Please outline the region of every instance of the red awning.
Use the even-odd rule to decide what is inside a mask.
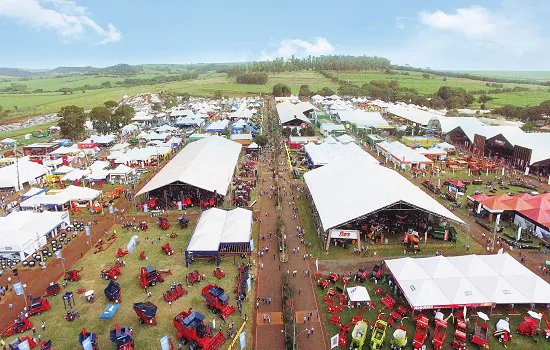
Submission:
[[[450,182],[450,185],[453,185],[455,187],[461,188],[465,187],[465,185],[462,181],[458,180],[455,180]]]
[[[492,196],[485,200],[481,201],[482,204],[486,207],[493,211],[500,211],[515,210],[504,203],[502,202],[514,198],[506,194],[503,194],[501,195]]]

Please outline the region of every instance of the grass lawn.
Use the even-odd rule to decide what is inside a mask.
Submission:
[[[122,300],[119,310],[112,320],[100,320],[99,315],[108,303],[102,291],[108,283],[99,277],[100,269],[113,266],[118,248],[124,248],[133,233],[115,226],[120,237],[106,251],[96,254],[91,251],[72,267],[77,268],[83,267],[82,280],[78,282],[70,282],[64,291],[74,291],[77,309],[80,313],[80,318],[72,322],[68,322],[64,319],[65,309],[60,295],[50,298],[52,309],[41,315],[30,317],[38,331],[41,319],[46,322],[47,328],[41,339],[51,339],[55,348],[66,349],[79,349],[78,334],[82,327],[99,335],[99,349],[110,349],[109,332],[117,323],[134,329],[136,349],[150,349],[159,348],[159,339],[166,334],[176,341],[176,333],[172,320],[178,313],[191,307],[205,315],[209,325],[212,326],[213,315],[206,307],[200,291],[207,283],[216,283],[223,287],[230,298],[230,304],[236,306],[236,301],[234,291],[237,271],[232,258],[225,258],[220,266],[227,276],[218,281],[213,275],[214,263],[203,261],[197,262],[186,269],[181,251],[186,247],[195,224],[183,230],[173,224],[172,228],[180,235],[175,239],[169,239],[166,234],[172,231],[163,231],[153,226],[146,232],[138,233],[140,243],[131,254],[123,258],[126,263],[118,280],[122,288]],[[138,281],[139,267],[151,264],[155,269],[170,269],[173,275],[164,275],[166,281],[148,289],[154,293],[149,300],[158,306],[157,318],[158,326],[140,325],[131,303],[146,301],[146,296]],[[170,286],[171,282],[181,282],[189,293],[176,301],[170,306],[163,300],[162,295]],[[240,327],[246,314],[250,320],[253,313],[253,302],[244,302],[242,316],[236,312],[227,320]],[[196,269],[207,278],[203,281],[189,288],[185,284],[185,274]],[[172,256],[168,256],[161,251],[160,245],[145,241],[145,237],[154,238],[161,237],[161,243],[169,242],[176,253]],[[94,303],[86,303],[83,296],[75,292],[81,288],[95,291],[96,299]],[[248,344],[252,344],[252,336],[250,324],[245,327]],[[145,251],[148,261],[140,261],[139,256],[140,251]],[[224,323],[216,316],[216,329]],[[227,340],[222,348],[226,349],[231,341]],[[227,325],[222,330],[227,334]],[[238,257],[235,262],[242,262]],[[125,237],[120,236],[125,231]],[[27,335],[33,334],[28,330]]]
[[[498,320],[507,316],[510,318],[510,326],[513,333],[512,343],[507,346],[514,349],[550,349],[550,343],[546,341],[542,334],[537,338],[539,342],[535,343],[534,339],[514,334],[515,330],[526,314],[525,310],[516,309],[513,315],[497,308],[493,313],[488,323],[489,327],[489,348],[504,348],[492,334],[495,329],[495,325]],[[381,287],[385,292],[389,292],[389,288],[387,284],[380,283],[376,285],[370,281],[363,284],[367,289],[371,298],[377,305],[376,309],[365,311],[362,316],[372,325],[375,323],[380,310],[383,306],[380,300],[385,294],[379,295],[375,295],[374,291],[376,287]],[[320,303],[321,311],[321,316],[326,328],[326,333],[327,337],[326,342],[330,345],[330,338],[339,333],[339,327],[329,322],[332,315],[325,310],[327,305],[323,300],[326,295],[326,291],[316,287],[316,292]],[[409,313],[402,324],[407,330],[407,339],[408,337],[407,349],[412,348],[412,343],[414,336],[416,323],[416,319]],[[358,315],[360,309],[356,308],[344,308],[340,314],[341,324],[345,324],[352,321],[352,316]],[[444,349],[451,349],[451,343],[453,339],[455,328],[453,322],[453,318],[449,318]],[[426,311],[425,314],[430,321],[430,337],[425,341],[428,349],[432,348],[431,343],[434,333],[433,311]],[[382,349],[390,349],[390,344],[395,326],[386,329],[386,335],[384,344]],[[477,317],[474,310],[468,310],[468,316],[471,320],[467,325],[467,329],[468,333],[473,332],[474,324]],[[401,297],[397,297],[395,310],[398,305],[408,306],[405,299]],[[369,348],[372,331],[368,330],[367,337],[363,349]],[[385,310],[383,318],[387,320],[391,311]],[[442,310],[444,317],[449,316],[451,310]],[[351,342],[351,332],[347,334],[348,347]],[[479,311],[489,314],[488,309],[480,309]],[[348,287],[355,285],[352,279],[348,285]],[[335,286],[342,288],[341,280]],[[473,348],[476,346],[469,343],[467,348]],[[416,318],[419,313],[415,313]],[[353,330],[353,324],[350,329]],[[456,315],[457,310],[454,310]]]
[[[401,87],[412,88],[425,95],[434,93],[442,86],[448,86],[458,88],[463,88],[468,91],[489,90],[494,88],[486,86],[486,82],[461,78],[455,78],[447,77],[443,81],[443,77],[437,76],[429,79],[423,78],[422,73],[414,72],[409,72],[409,75],[395,74],[396,75],[385,74],[379,71],[362,71],[358,72],[332,72],[339,78],[350,82],[360,86],[374,80],[388,81],[396,79]],[[547,87],[529,84],[502,84],[507,88],[511,88],[518,86],[530,88],[532,91],[516,93],[496,94],[490,95],[495,99],[487,103],[487,108],[492,108],[502,106],[508,104],[519,106],[533,106],[550,99],[550,92]],[[478,104],[473,105],[478,106]]]
[[[336,91],[337,85],[317,72],[309,71],[287,73],[270,74],[267,85],[236,84],[233,79],[228,78],[226,74],[214,73],[206,74],[196,79],[163,84],[138,86],[126,88],[122,87],[117,87],[105,89],[89,90],[84,93],[76,91],[72,94],[64,95],[58,92],[19,94],[0,94],[0,106],[13,111],[13,116],[32,114],[44,114],[58,112],[61,107],[73,104],[88,109],[101,104],[108,100],[120,100],[124,95],[132,96],[140,93],[165,91],[178,92],[186,92],[196,96],[212,97],[218,90],[229,96],[243,96],[261,93],[271,93],[273,85],[280,83],[284,83],[290,86],[293,93],[298,93],[300,85],[309,84],[311,89],[315,91],[325,87],[329,87]],[[20,82],[30,87],[33,83],[33,88],[45,88],[58,89],[62,87],[78,87],[86,84],[95,85],[107,80],[113,82],[122,78],[87,76],[74,76],[72,77],[35,79],[35,80]],[[148,76],[148,74],[135,76],[139,78]],[[5,82],[0,84],[4,84],[9,85],[9,83]]]

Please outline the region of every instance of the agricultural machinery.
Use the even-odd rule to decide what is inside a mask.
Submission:
[[[383,273],[382,267],[380,264],[376,264],[371,272],[370,278],[372,279],[376,279],[377,280],[381,278]]]
[[[325,289],[329,287],[330,282],[326,279],[319,279],[317,283],[317,284],[321,289]]]
[[[339,278],[339,275],[336,273],[331,273],[333,272],[329,273],[329,275],[328,280],[334,284],[338,282]]]
[[[140,260],[146,260],[147,258],[145,254],[145,251],[141,251],[139,255]]]
[[[170,228],[170,224],[166,218],[164,217],[159,217],[157,221],[157,226],[163,230],[167,230]]]
[[[444,320],[440,319],[436,319],[435,322],[435,327],[434,336],[432,340],[432,342],[434,350],[442,350],[445,342],[446,336],[447,326],[447,322]]]
[[[52,341],[50,340],[46,341],[42,341],[40,344],[40,350],[51,350],[52,348]]]
[[[433,239],[449,241],[450,242],[455,243],[457,239],[457,233],[455,228],[451,226],[443,227],[439,226],[435,226],[428,230],[428,237]]]
[[[98,341],[97,336],[96,334],[92,332],[88,332],[85,328],[82,328],[81,332],[79,334],[79,342],[81,345],[83,349],[89,349],[91,345],[92,350],[98,350],[98,346],[97,341]]]
[[[355,278],[355,279],[357,283],[362,283],[368,279],[369,277],[369,273],[366,267],[362,266],[363,267],[360,267],[356,273]]]
[[[203,280],[204,278],[203,274],[202,276],[198,271],[193,271],[186,275],[186,279],[187,285],[193,285]]]
[[[371,338],[371,349],[373,350],[382,348],[386,336],[387,322],[381,319],[377,319],[375,323],[372,333]]]
[[[173,320],[173,324],[177,331],[177,337],[189,343],[189,348],[193,350],[203,349],[204,350],[218,350],[225,342],[225,338],[222,332],[219,332],[214,335],[212,334],[212,330],[204,324],[204,315],[203,315],[190,309],[187,311],[181,311]]]
[[[69,322],[71,322],[75,320],[81,316],[77,310],[69,309],[64,317]]]
[[[135,348],[133,337],[133,331],[128,327],[124,327],[120,328],[116,323],[115,328],[110,331],[110,339],[113,344],[115,344],[117,350],[134,350]]]
[[[50,304],[47,300],[42,297],[35,297],[37,298],[33,298],[30,306],[28,310],[29,317],[36,314],[39,314],[44,311],[50,310],[51,309],[51,305]]]
[[[59,283],[52,283],[47,287],[45,296],[47,297],[52,296],[57,296],[57,295],[60,291],[61,288],[60,287]]]
[[[408,341],[407,334],[407,330],[400,324],[399,324],[393,333],[392,338],[390,344],[390,348],[393,350],[400,350],[406,347]]]
[[[122,274],[121,269],[119,265],[115,265],[111,267],[110,268],[101,270],[100,277],[101,278],[107,280],[115,280],[119,277],[118,276]]]
[[[15,334],[21,333],[27,330],[32,328],[33,326],[32,322],[25,317],[19,317],[19,318],[1,334],[2,338],[6,338]]]
[[[187,228],[189,223],[189,219],[187,217],[181,216],[179,218],[178,216],[178,221],[180,228]]]
[[[164,278],[162,276],[162,272],[166,273],[171,274],[171,270],[159,271],[154,269],[149,265],[145,267],[141,267],[140,272],[140,283],[143,288],[150,286],[155,286],[157,282],[164,282]]]
[[[469,334],[469,339],[471,343],[478,345],[479,348],[487,348],[489,347],[488,340],[488,325],[486,321],[482,321],[480,325],[477,319],[474,328],[474,333]]]
[[[224,289],[216,285],[209,284],[202,289],[202,295],[205,299],[208,308],[210,308],[214,314],[219,314],[222,319],[224,320],[228,317],[235,311],[235,307],[228,305],[228,296],[224,294]]]
[[[139,318],[139,324],[145,324],[156,325],[156,320],[157,306],[147,300],[146,302],[136,303],[133,304],[133,308]]]
[[[550,331],[550,324],[547,319],[545,315],[541,313],[537,313],[533,311],[528,311],[529,316],[525,316],[523,321],[518,325],[517,333],[521,335],[528,336],[538,336],[540,329],[541,322],[543,319],[547,327],[544,331],[547,338],[549,337]]]
[[[184,295],[188,292],[182,287],[181,283],[173,283],[171,286],[170,290],[164,293],[163,297],[166,302],[170,303],[178,299]]]
[[[465,350],[467,342],[466,341],[466,324],[464,320],[458,319],[456,323],[456,328],[451,346],[452,346],[453,349],[461,350]]]
[[[110,280],[109,284],[107,286],[104,290],[104,293],[107,299],[111,302],[119,303],[121,300],[121,288],[119,284],[115,281],[114,280]]]
[[[417,318],[416,329],[413,341],[413,348],[417,350],[422,348],[426,340],[429,327],[429,322],[427,318],[427,317],[422,314],[419,314]]]
[[[174,254],[174,250],[173,250],[168,242],[161,246],[161,250],[166,254],[169,256],[173,255]]]
[[[367,337],[368,327],[369,326],[367,322],[361,320],[357,322],[353,329],[352,334],[352,344],[351,342],[352,349],[362,349]]]
[[[23,348],[24,348],[22,344],[26,341],[29,347],[27,347],[31,349],[36,348],[37,344],[34,339],[28,336],[24,336],[24,337],[14,339],[14,340],[9,343],[9,348],[15,350],[20,349],[20,344],[22,349]]]
[[[65,279],[72,282],[75,281],[79,281],[81,278],[80,273],[83,269],[78,270],[74,269],[72,270],[70,270],[66,271],[65,275]]]
[[[124,250],[121,248],[120,247],[117,251],[116,256],[119,258],[125,257],[124,256],[129,254],[128,250]]]
[[[504,319],[501,319],[496,323],[494,335],[496,337],[498,337],[499,341],[500,342],[505,345],[510,342],[512,341],[512,336],[510,330],[510,326],[508,317]]]
[[[239,266],[238,271],[237,279],[236,288],[237,299],[242,301],[246,299],[247,291],[247,281],[249,277],[252,278],[249,274],[249,269],[248,265],[244,265]]]
[[[213,273],[216,278],[219,279],[223,278],[225,275],[224,271],[222,269],[218,268],[216,268]]]

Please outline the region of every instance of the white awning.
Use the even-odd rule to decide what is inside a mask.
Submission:
[[[356,286],[352,287],[346,287],[347,291],[350,301],[355,302],[367,302],[371,300],[370,296],[367,290],[364,286]]]

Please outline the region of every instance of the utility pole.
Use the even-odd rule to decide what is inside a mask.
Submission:
[[[20,178],[18,162],[17,151],[17,141],[14,146],[14,155],[16,159],[16,164],[17,182],[17,187],[16,189],[18,193],[20,189]]]

